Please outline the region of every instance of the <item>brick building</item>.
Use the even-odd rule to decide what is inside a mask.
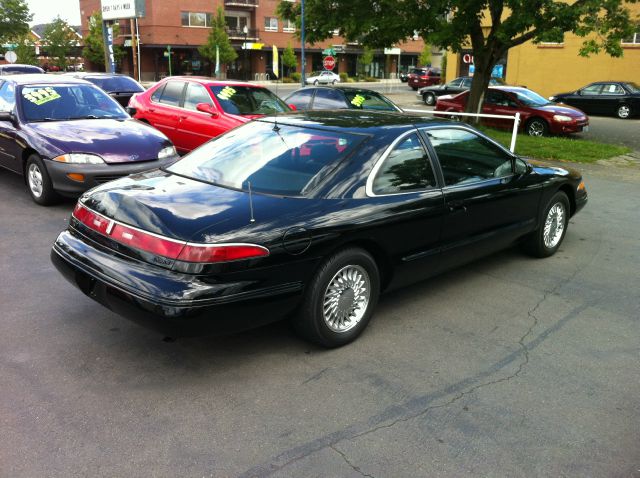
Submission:
[[[171,47],[171,74],[211,75],[213,68],[209,61],[199,56],[198,47],[206,42],[211,18],[215,16],[218,6],[224,7],[230,40],[239,55],[236,61],[228,66],[227,78],[256,79],[269,72],[272,61],[272,46],[276,45],[280,52],[291,43],[298,59],[298,71],[300,71],[300,42],[296,34],[294,25],[277,17],[276,11],[279,0],[146,0],[146,17],[139,19],[139,30],[142,80],[148,81],[160,79],[169,73],[167,46]],[[408,40],[392,49],[376,51],[369,73],[371,77],[388,78],[397,74],[398,60],[403,70],[418,64],[418,57],[425,46],[422,40],[417,38]],[[351,76],[356,74],[358,56],[363,52],[359,44],[348,43],[341,37],[335,36],[331,39],[314,45],[306,44],[306,71],[322,69],[322,50],[332,45],[337,53],[337,72],[345,72]],[[130,73],[132,69],[130,20],[120,20],[120,37],[116,41],[125,45],[127,56],[123,59],[121,67],[123,72]],[[79,0],[83,35],[88,34],[88,20],[92,13],[100,10],[100,0]],[[432,55],[433,65],[439,65],[440,54],[436,51]]]

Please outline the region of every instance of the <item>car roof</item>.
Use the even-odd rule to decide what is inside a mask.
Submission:
[[[3,77],[3,80],[13,82],[19,85],[51,84],[92,84],[80,78],[75,78],[71,76],[63,75],[39,74],[17,74]]]
[[[450,120],[415,114],[409,114],[398,112],[372,111],[342,109],[338,110],[315,110],[299,111],[276,116],[272,115],[254,121],[277,122],[283,124],[295,126],[303,126],[321,129],[334,130],[339,130],[356,133],[375,134],[385,134],[391,132],[398,133],[420,127],[427,127],[441,125],[450,125],[454,123]]]
[[[338,85],[333,86],[321,85],[307,86],[298,89],[293,92],[289,96],[300,91],[305,90],[323,89],[327,90],[328,89],[344,91],[353,91],[362,92],[373,93],[381,95],[381,93],[375,91],[370,89],[357,87]]]
[[[169,80],[175,80],[196,82],[204,85],[215,86],[243,86],[257,88],[265,88],[261,85],[258,85],[238,80],[218,80],[213,78],[201,76],[173,76],[165,78],[161,82],[165,82]]]

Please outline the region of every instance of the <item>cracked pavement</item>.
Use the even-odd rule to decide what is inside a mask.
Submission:
[[[513,248],[415,286],[384,296],[369,328],[355,344],[329,352],[299,341],[283,323],[225,338],[192,339],[169,342],[118,317],[84,297],[58,276],[47,257],[55,233],[64,228],[73,203],[43,209],[31,204],[19,179],[0,171],[0,276],[4,280],[0,295],[0,477],[62,476],[353,477],[563,476],[640,477],[640,345],[640,302],[637,281],[640,264],[640,169],[594,166],[583,166],[591,201],[571,222],[563,247],[552,259],[530,259]]]

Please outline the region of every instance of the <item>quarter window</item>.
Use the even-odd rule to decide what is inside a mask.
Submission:
[[[602,90],[602,94],[605,95],[624,95],[625,93],[624,89],[619,85],[617,84],[604,84]]]
[[[184,82],[174,81],[168,81],[160,97],[159,102],[165,104],[173,106],[179,106],[181,100],[182,94],[184,87]]]
[[[330,89],[317,89],[313,103],[313,109],[342,109],[346,108],[346,103],[342,94],[338,90]]]
[[[512,158],[502,149],[480,136],[468,130],[442,128],[444,129],[433,129],[425,131],[437,154],[444,178],[445,185],[449,186],[494,178],[504,177],[512,175]]]
[[[206,103],[213,106],[212,100],[206,90],[202,85],[195,83],[188,83],[184,102],[184,108],[191,110],[197,110],[196,106],[200,103]]]
[[[390,153],[384,160],[373,181],[372,188],[373,193],[377,195],[390,194],[423,190],[436,184],[434,174],[426,152],[421,143],[417,134],[413,133],[396,145]]]
[[[595,85],[590,85],[586,87],[581,90],[581,94],[586,95],[599,95],[601,91],[602,87],[602,84],[593,84]]]

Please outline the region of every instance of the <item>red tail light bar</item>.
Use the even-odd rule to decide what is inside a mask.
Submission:
[[[172,239],[145,231],[121,223],[94,212],[78,202],[73,212],[73,216],[84,225],[97,232],[127,246],[172,259],[188,262],[205,263],[220,263],[269,256],[269,250],[262,246],[252,244],[236,243],[211,244],[191,243]]]

